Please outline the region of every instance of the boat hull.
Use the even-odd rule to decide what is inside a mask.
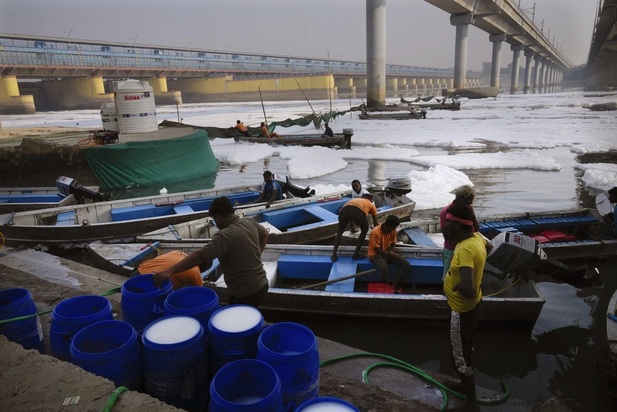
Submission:
[[[288,146],[292,145],[307,146],[337,147],[344,149],[351,149],[351,140],[352,134],[336,133],[333,137],[323,136],[319,134],[291,135],[282,135],[277,138],[253,137],[238,136],[234,137],[234,140],[239,142],[262,143],[266,144]]]

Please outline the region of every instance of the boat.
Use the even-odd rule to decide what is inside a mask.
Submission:
[[[613,397],[617,398],[617,289],[613,294],[609,302],[607,309],[606,329],[607,333],[606,349],[606,353],[603,359],[598,359],[598,368],[607,375],[607,394]]]
[[[353,129],[345,128],[342,133],[334,133],[333,137],[326,136],[318,133],[308,134],[286,135],[281,135],[277,138],[271,137],[272,138],[258,137],[234,136],[234,140],[238,142],[263,143],[274,145],[281,145],[286,146],[290,145],[311,146],[336,147],[343,149],[351,149],[351,138],[354,134]]]
[[[364,120],[403,120],[422,119],[426,119],[426,111],[417,112],[413,112],[410,110],[406,110],[398,112],[389,112],[381,113],[369,112],[365,110],[358,114],[358,118]]]
[[[0,214],[6,213],[58,207],[81,203],[100,201],[109,199],[109,195],[105,194],[93,189],[84,187],[74,179],[64,176],[60,176],[56,182],[56,187],[44,187],[0,188]]]
[[[402,97],[400,99],[401,103],[405,104],[409,107],[413,107],[421,109],[438,110],[454,110],[452,111],[460,110],[461,106],[461,103],[459,99],[454,97],[442,97],[441,99],[435,96],[429,96],[425,97],[418,97],[413,100],[407,100]]]
[[[269,243],[282,244],[306,244],[326,241],[334,238],[338,229],[338,213],[344,204],[351,199],[351,191],[346,191],[339,194],[334,193],[321,196],[300,204],[290,205],[283,205],[275,209],[261,209],[257,210],[247,209],[239,213],[245,218],[253,219],[268,229],[269,233]],[[206,241],[215,234],[217,230],[211,218],[204,218],[167,226],[138,236],[137,241],[173,240],[189,242]],[[415,202],[405,195],[399,195],[388,189],[370,188],[369,192],[374,195],[373,199],[378,211],[377,220],[382,223],[389,215],[394,215],[403,220],[409,219],[415,206]]]
[[[133,238],[138,235],[160,228],[208,216],[208,210],[211,203],[216,197],[227,196],[238,208],[249,208],[253,210],[265,209],[265,203],[254,204],[261,192],[261,184],[217,189],[211,189],[118,200],[79,205],[74,205],[20,212],[12,212],[0,216],[0,230],[8,245],[65,244],[77,245],[86,242],[124,238]],[[303,189],[295,187],[292,191],[297,195],[288,194],[289,198],[273,203],[268,210],[275,210],[280,206],[298,204],[312,198],[313,192],[309,188]],[[286,183],[281,182],[286,191]],[[281,179],[276,174],[274,179]]]
[[[352,260],[354,247],[341,245],[337,262],[331,262],[332,246],[318,245],[276,245],[268,244],[261,255],[270,287],[268,294],[260,309],[265,311],[288,312],[330,316],[394,318],[428,321],[445,321],[449,319],[450,313],[442,288],[443,263],[440,248],[406,248],[398,252],[411,263],[411,271],[401,283],[400,293],[394,294],[390,286],[382,282],[368,259]],[[482,320],[501,323],[533,325],[538,317],[545,301],[540,295],[533,281],[515,277],[504,280],[485,274],[482,286],[483,296]],[[171,250],[181,250],[189,253],[202,247],[203,243],[185,243],[163,242],[150,244],[144,243],[117,245],[96,242],[89,245],[89,255],[96,266],[102,265],[107,270],[129,276],[142,261]],[[213,289],[218,293],[223,304],[228,304],[224,276],[216,258],[212,267],[203,273],[205,286]],[[392,266],[391,272],[392,280],[396,273],[396,267]]]

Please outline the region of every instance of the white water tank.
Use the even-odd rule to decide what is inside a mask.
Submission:
[[[107,102],[102,105],[100,111],[101,116],[102,126],[104,130],[114,131],[119,132],[118,117],[115,102]]]
[[[114,93],[120,133],[141,133],[157,131],[158,127],[153,89],[147,81],[130,80],[118,81],[114,82]]]

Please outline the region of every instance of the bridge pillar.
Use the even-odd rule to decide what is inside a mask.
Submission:
[[[400,79],[399,80],[399,90],[406,96],[410,95],[409,94],[409,88],[408,79],[406,78],[402,78]]]
[[[386,0],[366,0],[366,19],[367,41],[367,103],[368,107],[376,107],[385,105],[386,91]]]
[[[345,77],[341,78],[335,78],[335,87],[337,87],[340,94],[345,96],[349,96],[352,98],[356,98],[356,87],[354,86],[354,82],[353,78],[349,77]]]
[[[525,69],[524,92],[524,94],[528,94],[530,91],[531,82],[533,65],[532,66],[533,59],[535,52],[530,49],[526,49],[524,53],[526,58]]]
[[[491,34],[489,37],[489,41],[493,43],[492,52],[491,79],[490,87],[494,87],[499,88],[500,84],[501,55],[502,44],[506,39],[505,33],[501,33],[499,34]]]
[[[2,76],[0,79],[0,114],[33,114],[36,110],[33,95],[27,95],[21,96],[19,92],[18,82],[16,76]]]
[[[454,88],[461,88],[465,87],[466,77],[466,66],[468,42],[468,33],[469,25],[473,23],[474,19],[471,13],[459,15],[450,15],[450,24],[456,26],[455,49],[454,74]]]
[[[538,84],[540,71],[540,67],[542,64],[542,56],[540,55],[535,55],[534,58],[535,63],[534,68],[534,70],[532,82],[532,93],[538,93]]]
[[[392,96],[397,96],[399,87],[398,84],[398,78],[392,78],[392,77],[386,79],[386,95],[387,95],[389,91]]]
[[[50,101],[53,102],[56,109],[70,110],[85,109],[99,109],[103,103],[113,101],[113,93],[105,93],[103,78],[99,75],[87,77],[65,78],[64,79],[48,81],[43,83],[44,88]]]
[[[168,90],[167,79],[164,75],[159,77],[151,78],[147,79],[148,82],[153,89],[154,94],[156,103],[160,105],[165,105],[182,104],[182,96],[180,91],[175,91],[169,92]]]
[[[427,94],[427,90],[426,83],[425,79],[421,78],[422,79],[418,79],[419,84],[418,86],[418,90],[420,94],[424,96]]]
[[[411,80],[410,78],[411,86],[410,84],[411,93],[415,96],[419,95],[418,94],[418,83],[416,78],[412,78]]]
[[[521,51],[523,50],[523,45],[511,45],[511,49],[513,53],[513,59],[511,69],[512,67],[510,94],[516,94],[518,87]]]
[[[542,58],[542,63],[540,69],[539,68],[538,89],[538,93],[544,93],[546,69],[547,65],[547,60],[543,59]]]

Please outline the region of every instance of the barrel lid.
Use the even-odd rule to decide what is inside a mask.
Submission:
[[[161,345],[169,345],[184,342],[194,337],[200,332],[201,324],[194,318],[186,316],[173,316],[163,318],[150,324],[144,332],[144,337],[150,342]]]
[[[209,321],[213,327],[222,332],[234,333],[243,332],[254,328],[263,322],[263,317],[257,308],[246,305],[231,305],[217,310],[211,317]]]

